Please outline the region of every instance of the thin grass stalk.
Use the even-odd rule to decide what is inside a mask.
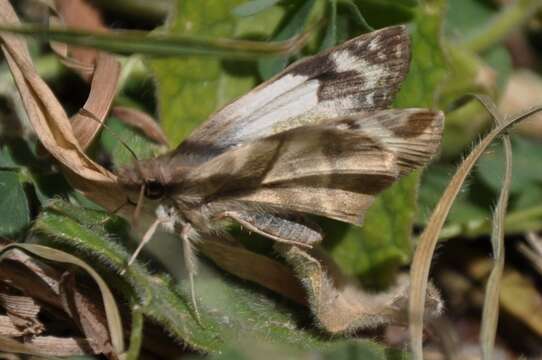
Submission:
[[[493,250],[494,264],[487,282],[483,309],[480,342],[483,360],[492,360],[498,323],[500,298],[501,283],[505,262],[505,250],[504,246],[505,226],[505,220],[509,196],[509,191],[512,180],[512,150],[510,138],[508,134],[504,134],[502,138],[505,156],[505,169],[501,189],[495,210],[493,216],[491,241]],[[497,110],[495,105],[489,97],[478,97],[478,98],[498,124],[503,124],[504,120]]]
[[[427,289],[431,262],[439,236],[448,214],[466,178],[470,173],[475,164],[490,144],[507,129],[532,115],[542,110],[542,105],[529,110],[497,126],[482,139],[465,159],[459,167],[436,206],[423,233],[420,237],[413,259],[410,273],[411,283],[409,302],[409,323],[410,343],[414,359],[423,360],[423,320],[425,304],[425,296]]]

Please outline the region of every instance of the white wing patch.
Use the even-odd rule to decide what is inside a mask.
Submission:
[[[293,118],[298,118],[304,115],[319,104],[318,96],[319,80],[309,80],[291,89],[253,112],[240,123],[237,134],[246,141],[254,139],[262,136],[262,134],[269,133],[269,130],[282,129],[285,121],[289,122]],[[277,80],[280,82],[285,82],[289,76],[284,79]],[[284,119],[283,121],[277,122],[277,119]]]
[[[362,35],[327,51],[292,64],[281,73],[225,107],[213,115],[184,142],[179,147],[175,152],[191,155],[199,161],[204,161],[215,156],[233,146],[300,126],[317,124],[322,120],[363,112],[371,112],[387,108],[390,104],[408,70],[410,57],[410,45],[406,26],[395,26]]]

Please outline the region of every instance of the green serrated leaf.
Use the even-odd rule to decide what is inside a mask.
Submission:
[[[0,236],[6,236],[15,235],[29,225],[30,221],[30,211],[23,184],[17,171],[4,170],[0,170]]]

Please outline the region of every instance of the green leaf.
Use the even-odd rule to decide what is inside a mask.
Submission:
[[[415,0],[353,0],[353,1],[361,11],[368,23],[375,29],[398,23],[404,23],[412,21],[419,3]]]
[[[121,140],[136,154],[138,159],[146,159],[157,155],[160,151],[160,146],[133,127],[125,124],[115,117],[110,117],[107,122],[109,127],[102,131],[100,138],[100,144],[105,151],[112,156],[113,163],[117,166],[132,164],[135,160],[130,152],[119,140]]]
[[[542,166],[534,165],[541,163],[542,144],[516,136],[512,137],[513,155],[513,180],[510,190],[512,194],[517,194],[524,191],[534,184],[542,184]],[[478,173],[481,179],[495,191],[500,191],[503,168],[504,154],[502,150],[502,144],[499,143],[494,146],[492,151],[486,154],[480,161],[478,167]]]
[[[0,236],[6,236],[15,235],[25,228],[30,222],[30,211],[23,184],[17,171],[0,170]]]
[[[12,152],[10,148],[4,144],[3,143],[1,147],[0,145],[0,168],[17,168],[18,166],[13,156]]]
[[[331,250],[333,257],[346,272],[363,277],[374,286],[384,286],[398,266],[407,262],[412,251],[412,227],[415,220],[416,208],[416,194],[420,175],[416,173],[406,177],[380,195],[367,213],[362,228],[353,227],[348,230],[344,239],[332,245]],[[444,14],[445,0],[422,1],[416,11],[416,17],[412,27],[412,62],[410,71],[395,102],[396,107],[433,107],[434,94],[445,78],[447,71],[445,59],[439,36]]]
[[[447,37],[451,39],[463,39],[467,36],[474,33],[480,29],[480,24],[489,21],[493,15],[497,12],[495,7],[491,6],[488,1],[476,0],[454,0],[448,2],[448,10],[445,25],[445,32]],[[468,17],[464,15],[468,13]]]
[[[198,57],[166,59],[147,61],[157,80],[158,104],[161,124],[171,144],[177,144],[219,107],[250,90],[256,84],[257,72],[254,63],[234,62],[224,62],[218,59]],[[172,35],[180,33],[216,37],[236,36],[241,37],[249,34],[253,37],[267,38],[283,16],[283,10],[277,7],[250,17],[241,19],[231,15],[231,9],[240,4],[242,0],[213,1],[209,0],[191,1],[182,1],[178,0],[178,14],[172,17],[165,30]]]
[[[232,12],[235,15],[241,17],[251,16],[268,9],[280,2],[280,0],[251,0],[253,1],[248,1],[234,8]]]
[[[245,360],[260,358],[262,353],[265,353],[267,359],[294,359],[307,360],[315,358],[325,360],[352,360],[356,359],[369,360],[401,360],[409,358],[406,354],[396,350],[388,350],[369,341],[353,339],[347,340],[337,341],[331,344],[325,349],[301,350],[284,346],[278,347],[263,343],[245,342],[236,346],[232,346],[223,351],[220,355],[215,355],[209,356],[210,360]],[[188,359],[194,360],[200,358],[193,356]]]
[[[493,192],[475,178],[472,178],[470,182],[457,197],[449,214],[446,223],[446,227],[441,236],[446,238],[459,235],[469,235],[473,230],[477,229],[489,219],[491,215],[491,207],[494,203],[495,196]],[[418,215],[418,223],[425,225],[428,216],[437,203],[449,182],[455,170],[455,166],[434,164],[430,166],[424,171],[421,184],[419,188],[419,207],[421,211]]]
[[[324,37],[322,43],[320,47],[320,51],[330,48],[336,45],[338,37],[337,36],[337,13],[338,3],[337,5],[338,0],[330,0],[329,3],[330,10],[330,14]],[[357,9],[356,5],[352,3],[353,8]]]
[[[303,0],[293,4],[295,7],[287,13],[286,18],[282,23],[282,25],[277,33],[273,36],[272,40],[277,41],[281,41],[301,33],[306,25],[312,10],[316,2],[315,0]],[[288,63],[289,56],[284,56],[284,57],[273,59],[264,59],[259,61],[258,65],[259,73],[263,79],[268,79],[282,70],[283,70]]]
[[[347,225],[324,226],[326,230],[333,229],[329,237],[333,239],[342,239],[330,247],[331,254],[344,271],[352,275],[356,275],[362,278],[366,286],[381,287],[390,283],[398,266],[407,262],[409,258],[412,245],[411,240],[412,226],[414,219],[416,207],[416,190],[418,179],[418,175],[410,175],[392,186],[391,188],[379,195],[377,199],[366,215],[364,223],[361,228]],[[337,228],[344,228],[344,235],[338,237]]]
[[[427,0],[421,2],[416,12],[416,19],[412,25],[411,32],[412,57],[410,70],[404,83],[395,101],[395,107],[407,107],[411,106],[424,107],[422,106],[431,107],[435,105],[435,93],[442,84],[448,72],[445,54],[444,54],[441,42],[441,30],[444,19],[445,5],[443,0]]]
[[[203,326],[197,323],[190,308],[188,283],[184,281],[181,287],[177,287],[170,278],[162,274],[152,273],[138,261],[126,271],[124,276],[118,275],[125,265],[130,255],[122,246],[112,239],[126,239],[125,225],[117,219],[107,221],[109,214],[102,212],[83,209],[61,201],[54,201],[41,215],[35,223],[34,230],[41,240],[50,246],[60,247],[85,259],[104,277],[108,279],[109,285],[121,292],[129,303],[140,305],[144,316],[163,326],[170,335],[193,348],[205,351],[218,352],[237,344],[243,345],[244,350],[262,344],[280,351],[288,349],[294,353],[302,353],[320,351],[331,351],[345,341],[326,339],[306,325],[310,320],[309,312],[278,297],[272,296],[266,291],[233,278],[215,267],[202,262],[196,282],[196,286]],[[387,349],[368,341],[353,341],[358,352],[380,355],[374,359],[386,359]]]

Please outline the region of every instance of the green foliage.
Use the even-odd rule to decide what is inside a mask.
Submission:
[[[84,258],[107,278],[109,286],[119,291],[128,303],[140,306],[143,315],[164,327],[172,336],[196,349],[212,352],[219,352],[227,346],[247,344],[257,351],[257,344],[277,344],[282,352],[289,354],[302,354],[316,350],[337,351],[346,347],[372,355],[374,359],[388,359],[385,348],[370,342],[337,342],[326,338],[303,326],[310,316],[303,310],[268,294],[260,289],[248,286],[220,271],[216,267],[204,264],[197,279],[198,298],[204,310],[201,326],[195,319],[188,298],[188,286],[178,287],[170,277],[152,273],[139,262],[126,269],[126,275],[118,275],[125,267],[130,255],[115,239],[127,237],[125,223],[104,212],[84,209],[55,199],[42,213],[32,228],[40,243],[61,248]]]
[[[101,148],[111,155],[113,163],[117,166],[130,165],[134,160],[133,156],[129,151],[120,141],[121,140],[136,154],[138,159],[146,159],[157,155],[161,152],[159,146],[134,128],[122,123],[120,120],[111,116],[108,120],[109,131],[103,132],[100,138],[100,144]]]
[[[15,171],[6,170],[8,171],[0,171],[0,235],[7,236],[16,234],[25,228],[30,223],[30,212],[24,189],[24,184],[21,180],[19,174]]]

